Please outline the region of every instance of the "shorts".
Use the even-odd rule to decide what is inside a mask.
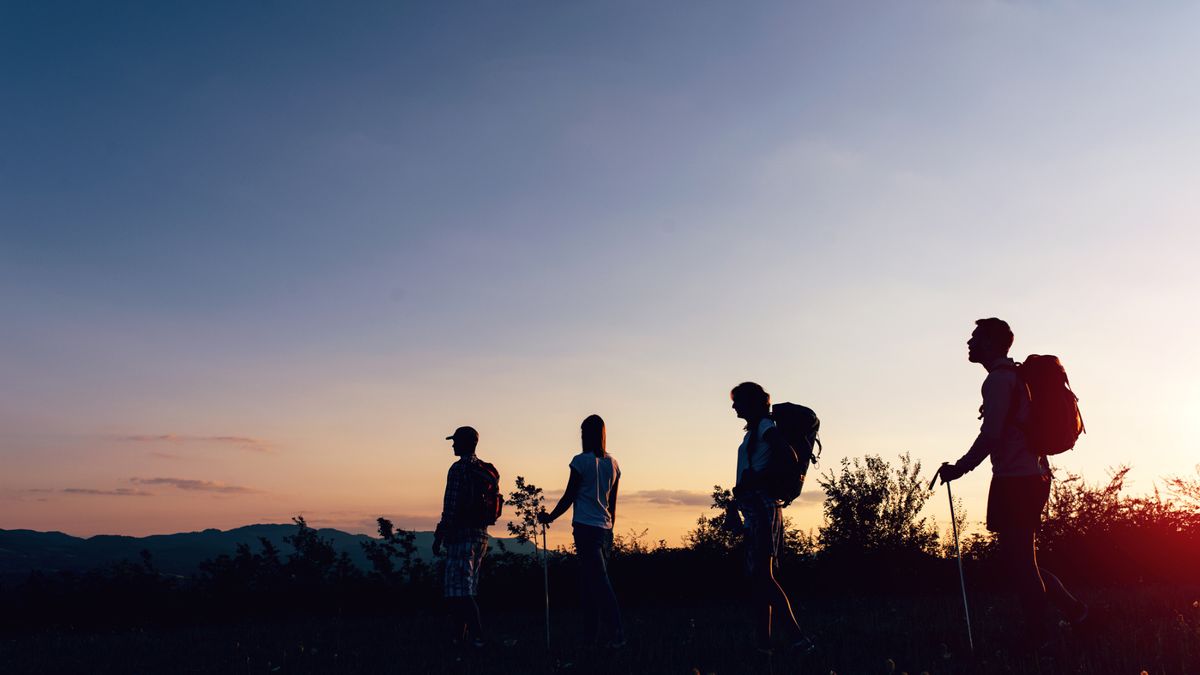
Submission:
[[[460,540],[445,545],[446,554],[444,584],[444,597],[472,597],[477,594],[479,574],[482,562],[488,548],[488,538],[486,533],[481,537]]]
[[[779,501],[758,491],[754,491],[736,498],[736,505],[742,516],[743,522],[743,543],[747,573],[752,576],[764,565],[771,564],[783,549],[783,524],[782,509]]]
[[[1051,476],[1031,475],[1008,477],[993,476],[988,495],[986,523],[988,531],[995,532],[1021,530],[1037,531],[1040,526],[1043,511],[1048,501],[1051,489]]]

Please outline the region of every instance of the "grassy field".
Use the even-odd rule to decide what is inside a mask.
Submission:
[[[1095,610],[1085,630],[1061,633],[1053,651],[1039,659],[1007,653],[1002,647],[1010,636],[1011,608],[976,599],[976,654],[967,651],[960,607],[955,597],[807,602],[802,621],[819,638],[819,652],[800,660],[782,652],[768,658],[750,650],[750,627],[739,607],[632,609],[625,613],[630,636],[628,646],[615,652],[587,649],[576,641],[577,617],[565,609],[553,615],[554,650],[545,649],[541,613],[485,613],[495,644],[478,653],[458,651],[445,644],[445,620],[437,614],[414,614],[386,618],[314,618],[167,628],[149,627],[108,631],[56,631],[6,635],[0,641],[0,673],[254,673],[794,673],[847,674],[898,673],[1069,673],[1179,675],[1200,673],[1200,591],[1159,589],[1085,595]]]

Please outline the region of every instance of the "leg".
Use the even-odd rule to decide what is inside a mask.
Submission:
[[[619,607],[611,582],[607,574],[607,563],[611,550],[613,534],[611,530],[605,530],[601,535],[598,585],[597,589],[598,595],[597,599],[601,617],[610,638],[614,643],[624,642],[624,636]]]
[[[450,617],[451,631],[452,640],[455,642],[462,642],[466,640],[468,630],[461,604],[461,598],[449,597],[446,600]]]
[[[483,640],[483,633],[478,606],[474,596],[467,596],[459,599],[461,622],[465,630],[465,634],[469,639],[476,640]]]
[[[773,574],[774,560],[772,556],[757,570],[755,586],[758,607],[757,614],[758,620],[762,622],[759,628],[759,635],[769,641],[771,633],[772,620],[781,623],[794,639],[800,639],[803,635],[791,607],[789,599]]]
[[[476,598],[479,576],[483,560],[488,548],[488,542],[486,536],[482,541],[474,542],[471,553],[472,557],[470,570],[469,593],[464,599],[464,612],[469,633],[474,640],[479,641],[485,639],[481,621],[481,617]]]
[[[446,545],[446,558],[444,562],[444,594],[450,619],[452,639],[456,642],[460,642],[466,639],[467,629],[467,623],[461,601],[465,591],[464,569],[465,563],[460,545],[451,543]]]
[[[573,529],[577,561],[579,568],[579,578],[584,640],[594,643],[599,639],[599,606],[596,589],[597,570],[603,570],[599,541],[588,526],[576,524]]]
[[[1046,591],[1047,598],[1068,621],[1078,621],[1085,613],[1086,605],[1072,595],[1058,577],[1050,571],[1039,567]]]
[[[1024,617],[1027,636],[1034,645],[1039,645],[1045,640],[1045,618],[1046,590],[1036,562],[1035,536],[1033,529],[1011,529],[997,532],[999,553],[1008,572],[1012,589],[1020,603]]]

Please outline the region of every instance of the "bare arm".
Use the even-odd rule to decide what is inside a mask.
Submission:
[[[582,480],[581,474],[571,467],[568,483],[563,495],[553,510],[548,514],[543,517],[539,517],[540,521],[547,524],[554,521],[569,509],[574,502],[578,494]]]
[[[619,479],[618,477],[614,482],[608,496],[608,508],[610,516],[615,526],[617,498],[618,493]]]

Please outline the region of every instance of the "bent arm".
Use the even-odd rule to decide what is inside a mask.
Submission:
[[[1003,436],[1003,430],[1009,414],[1014,383],[1011,378],[989,376],[985,381],[983,387],[983,421],[980,432],[969,450],[954,465],[962,474],[975,468],[994,450],[998,448]]]
[[[551,522],[561,516],[574,502],[578,494],[582,480],[581,474],[575,469],[571,467],[568,483],[563,495],[556,506],[547,517],[547,521]]]

